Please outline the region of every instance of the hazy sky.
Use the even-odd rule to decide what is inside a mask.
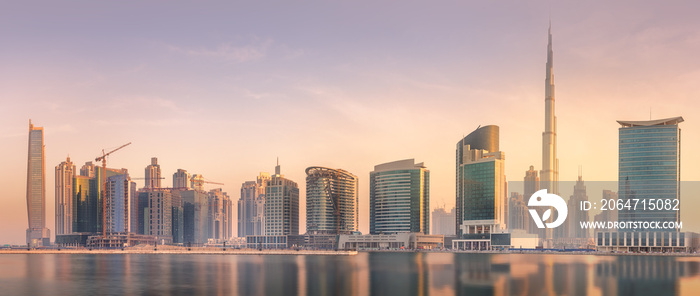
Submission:
[[[459,139],[481,125],[495,124],[501,126],[501,149],[506,155],[507,178],[520,181],[531,163],[540,170],[544,107],[544,86],[548,21],[552,21],[561,180],[575,180],[578,166],[582,164],[585,180],[617,180],[617,119],[645,120],[683,115],[682,180],[700,180],[698,152],[700,76],[700,4],[694,1],[373,1],[255,1],[230,3],[226,1],[142,1],[133,4],[122,1],[31,1],[27,3],[5,3],[0,13],[0,180],[0,243],[23,243],[27,226],[25,201],[28,118],[45,128],[47,205],[47,226],[54,232],[54,167],[69,154],[78,167],[98,156],[101,150],[134,143],[109,157],[108,167],[127,168],[133,177],[142,177],[151,157],[158,157],[167,186],[178,167],[225,184],[224,188],[235,201],[240,197],[240,185],[263,171],[273,171],[278,156],[285,175],[299,184],[301,195],[301,231],[305,229],[305,167],[314,166],[341,168],[360,176],[360,230],[368,231],[368,175],[376,164],[412,157],[431,169],[431,206],[454,206],[455,174],[455,145]],[[590,198],[599,198],[599,192],[589,192]],[[697,199],[684,194],[684,200]]]

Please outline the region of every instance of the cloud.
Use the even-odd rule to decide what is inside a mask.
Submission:
[[[271,39],[266,39],[262,40],[256,40],[251,45],[237,46],[230,42],[221,44],[213,48],[199,48],[195,49],[189,48],[185,48],[171,45],[167,47],[172,51],[190,56],[212,58],[235,63],[240,63],[253,61],[261,59],[266,56],[268,51],[275,42]]]

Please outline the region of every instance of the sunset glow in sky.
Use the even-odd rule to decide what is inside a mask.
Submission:
[[[300,184],[301,233],[305,228],[305,167],[320,166],[344,169],[360,177],[360,231],[369,231],[369,173],[376,164],[409,158],[425,163],[431,173],[431,206],[455,206],[455,143],[480,125],[499,124],[508,180],[521,181],[530,164],[540,170],[542,132],[544,128],[544,90],[547,32],[551,12],[561,181],[575,179],[582,164],[584,180],[617,180],[618,121],[682,116],[682,181],[700,181],[700,119],[700,31],[699,4],[694,1],[450,1],[439,2],[389,1],[306,1],[300,2],[158,1],[130,4],[119,1],[73,1],[68,5],[47,1],[5,4],[0,12],[0,189],[0,243],[23,243],[27,226],[25,201],[28,119],[45,128],[47,225],[54,235],[54,168],[69,155],[78,168],[107,149],[134,143],[109,157],[108,167],[128,169],[132,177],[142,177],[151,157],[158,157],[167,186],[172,185],[172,175],[179,167],[225,185],[223,190],[238,201],[241,184],[262,172],[273,172],[277,156],[284,175]],[[699,197],[682,195],[682,201]],[[599,192],[587,193],[598,198]]]

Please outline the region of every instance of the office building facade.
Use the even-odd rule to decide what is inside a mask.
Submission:
[[[430,206],[429,187],[430,173],[423,163],[415,163],[414,159],[406,159],[377,165],[370,174],[370,234],[409,232],[415,232],[430,234]]]
[[[499,127],[491,125],[479,128],[457,143],[456,176],[456,199],[457,217],[456,232],[459,235],[465,234],[498,232],[506,230],[506,214],[508,203],[506,196],[505,165],[505,154],[497,150],[499,145],[484,145],[483,139],[497,139],[492,142],[498,143]],[[490,136],[474,137],[474,135],[485,134]],[[488,150],[482,148],[495,149]]]
[[[644,121],[617,121],[621,126],[619,130],[619,170],[618,191],[619,199],[623,202],[638,200],[648,205],[652,199],[657,200],[672,201],[678,199],[680,204],[680,181],[681,130],[678,125],[683,121],[682,116],[664,119]],[[639,207],[635,209],[623,209],[618,212],[619,222],[680,222],[680,211],[667,207],[650,211]]]

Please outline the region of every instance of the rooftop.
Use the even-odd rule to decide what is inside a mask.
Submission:
[[[623,127],[647,126],[662,125],[677,125],[685,120],[680,116],[676,117],[645,121],[630,121],[618,120],[617,122]]]

